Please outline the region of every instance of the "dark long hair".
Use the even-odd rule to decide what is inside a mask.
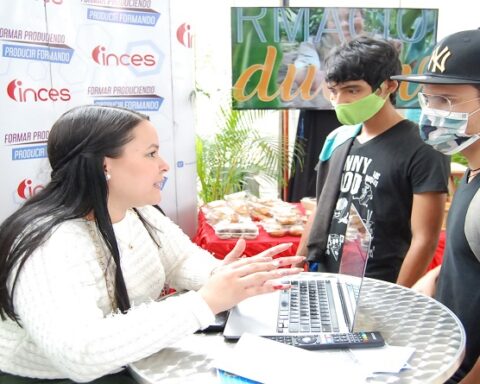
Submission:
[[[51,180],[44,188],[4,221],[0,227],[0,316],[4,321],[8,315],[12,320],[19,321],[13,306],[13,296],[19,274],[26,261],[32,254],[48,237],[53,228],[61,223],[72,219],[83,218],[92,213],[98,230],[106,244],[116,265],[115,282],[115,296],[118,307],[124,313],[131,307],[121,268],[118,246],[107,207],[108,188],[104,168],[104,157],[117,158],[122,154],[122,147],[133,139],[132,129],[148,117],[126,109],[88,105],[74,108],[64,113],[53,125],[48,138],[48,157],[52,169]],[[8,286],[9,277],[14,279],[11,291]],[[140,217],[145,226],[145,219]]]

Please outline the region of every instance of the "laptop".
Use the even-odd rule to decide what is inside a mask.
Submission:
[[[369,253],[371,238],[369,229],[360,216],[355,206],[351,202],[340,264],[339,274],[324,275],[306,272],[284,278],[281,282],[290,282],[291,289],[256,296],[246,299],[233,308],[230,312],[223,334],[226,340],[237,340],[246,332],[260,336],[281,335],[303,335],[323,333],[337,333],[353,332],[356,310]]]

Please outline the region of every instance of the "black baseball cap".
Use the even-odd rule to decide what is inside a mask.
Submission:
[[[400,75],[392,76],[391,79],[395,80],[419,83],[436,84],[480,84],[480,29],[463,31],[452,34],[446,37],[435,46],[425,72],[422,74]]]

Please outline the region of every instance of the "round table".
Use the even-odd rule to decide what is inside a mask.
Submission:
[[[355,326],[355,330],[379,330],[388,344],[396,346],[409,346],[415,348],[415,352],[409,361],[411,369],[402,370],[399,374],[378,374],[368,379],[368,383],[416,383],[420,384],[433,383],[442,383],[454,373],[463,359],[465,346],[465,332],[458,318],[447,308],[435,300],[398,285],[373,279],[364,278]],[[216,371],[213,362],[227,348],[232,348],[234,344],[224,342],[222,334],[196,334],[183,339],[172,346],[129,366],[132,375],[140,383],[166,383],[170,384],[199,383],[215,383]]]

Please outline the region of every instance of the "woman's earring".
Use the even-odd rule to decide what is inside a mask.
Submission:
[[[108,182],[111,178],[111,175],[108,173],[107,174],[106,172],[105,177]]]

